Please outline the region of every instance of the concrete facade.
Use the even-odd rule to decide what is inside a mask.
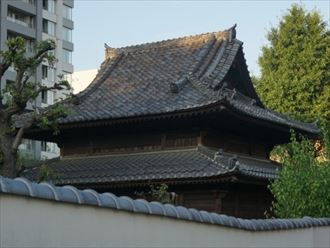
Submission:
[[[64,75],[70,82],[73,71],[72,56],[74,46],[72,42],[72,32],[74,25],[72,18],[72,10],[74,6],[74,0],[0,0],[0,15],[1,19],[0,26],[0,50],[6,49],[5,43],[8,38],[18,36],[25,38],[27,42],[27,49],[28,53],[33,53],[33,46],[35,42],[47,39],[52,39],[56,41],[56,46],[55,55],[58,60],[54,68],[50,68],[47,63],[43,63],[38,69],[35,76],[32,80],[40,81],[44,84],[50,86],[57,80],[59,75]],[[25,141],[21,147],[24,152],[36,159],[40,159],[51,158],[59,156],[59,148],[55,145],[57,144]],[[46,107],[61,99],[65,98],[69,92],[45,92],[38,98],[34,104],[39,107]],[[1,81],[1,88],[4,88],[7,81],[15,79],[15,72],[10,68]]]

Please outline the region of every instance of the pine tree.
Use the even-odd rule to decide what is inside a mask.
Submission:
[[[278,27],[271,29],[268,34],[269,45],[262,48],[262,54],[259,59],[259,64],[261,68],[261,77],[255,80],[256,89],[267,107],[274,110],[305,121],[312,121],[321,117],[330,120],[330,33],[326,24],[322,19],[321,15],[316,11],[307,12],[301,5],[292,5],[280,22]]]

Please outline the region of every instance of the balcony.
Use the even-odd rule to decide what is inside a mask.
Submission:
[[[23,2],[28,4],[35,5],[35,0],[20,0]]]
[[[8,20],[15,23],[19,24],[26,27],[34,28],[32,23],[28,23],[24,21],[17,19],[13,17],[7,16],[7,20]]]
[[[7,17],[7,21],[8,20],[15,23],[19,24],[25,27],[34,28],[35,18],[34,16],[22,13],[23,12],[14,11],[10,9],[8,9]]]
[[[7,20],[7,24],[8,30],[13,31],[11,32],[30,38],[28,39],[35,38],[36,34],[35,25],[35,16],[27,14],[23,12],[9,8],[8,7]]]
[[[34,0],[9,0],[11,1],[6,1],[8,2],[8,6],[13,9],[20,10],[31,15],[36,15],[36,1]]]

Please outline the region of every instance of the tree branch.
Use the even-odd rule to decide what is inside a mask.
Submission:
[[[13,150],[17,150],[19,145],[20,145],[22,140],[25,129],[24,127],[21,127],[17,133],[14,140],[13,145],[12,143],[12,148]]]
[[[54,85],[50,87],[42,86],[37,90],[36,89],[36,93],[39,95],[42,91],[59,90],[63,90],[65,88],[63,87],[57,83],[54,84]]]
[[[22,81],[21,86],[24,87],[31,76],[32,75],[27,75],[23,78],[25,79],[22,79]]]
[[[15,87],[17,91],[21,91],[20,90],[22,87],[22,82],[24,75],[24,71],[18,71],[16,74]]]
[[[16,104],[8,107],[4,110],[4,114],[9,117],[14,116],[12,115],[18,114],[24,112],[25,108],[26,107],[22,108]]]

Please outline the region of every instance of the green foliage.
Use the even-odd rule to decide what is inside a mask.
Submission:
[[[33,157],[27,154],[21,153],[18,154],[17,164],[19,168],[24,168],[22,167],[27,168],[33,166],[39,163],[40,163],[40,161],[32,158]]]
[[[170,192],[168,192],[168,185],[167,185],[163,183],[157,186],[151,185],[150,187],[151,191],[151,195],[153,199],[162,203],[173,203],[173,198]]]
[[[50,181],[50,182],[59,178],[59,174],[57,173],[52,169],[48,166],[44,164],[42,164],[38,172],[37,181],[37,182]]]
[[[7,40],[6,44],[8,49],[0,52],[1,63],[7,63],[15,68],[15,72],[27,74],[32,75],[35,71],[35,69],[39,66],[41,62],[46,61],[51,65],[56,61],[54,56],[47,51],[55,50],[55,41],[50,39],[37,43],[35,47],[35,54],[29,56],[26,50],[26,46],[24,38],[20,37],[17,37]]]
[[[54,135],[58,134],[59,131],[57,123],[55,121],[60,118],[62,117],[66,117],[68,115],[68,111],[63,105],[59,104],[53,104],[51,108],[47,109],[43,114],[38,117],[37,118],[37,124],[40,128],[45,129],[51,129],[55,130],[53,132]]]
[[[297,5],[293,5],[280,21],[279,26],[270,30],[267,37],[270,45],[262,47],[262,54],[259,59],[259,64],[261,68],[261,78],[254,78],[254,82],[258,93],[261,97],[266,106],[281,113],[288,114],[296,118],[304,120],[314,120],[320,117],[330,120],[330,33],[326,24],[318,12],[316,11],[307,12],[302,6]]]
[[[56,60],[54,56],[48,52],[55,49],[55,42],[52,40],[47,40],[37,43],[35,48],[36,52],[32,55],[26,54],[25,41],[22,37],[15,37],[17,38],[9,39],[6,43],[8,49],[0,52],[1,65],[7,64],[13,67],[17,74],[15,82],[8,83],[1,93],[1,96],[8,95],[12,97],[6,102],[7,106],[16,106],[25,109],[27,102],[35,100],[38,96],[42,88],[48,89],[39,82],[31,82],[29,79],[35,72],[37,68],[43,61],[47,61],[50,66],[52,66]],[[56,84],[57,89],[65,89],[66,86],[61,82]]]
[[[146,199],[150,201],[158,201],[165,204],[166,203],[174,203],[175,201],[175,193],[171,192],[168,191],[168,185],[163,183],[162,184],[156,185],[150,185],[150,189],[146,191],[145,190],[141,191],[136,191],[135,194],[137,196],[140,198]]]
[[[7,49],[0,52],[0,79],[11,66],[16,72],[16,76],[14,81],[7,83],[5,87],[1,90],[0,99],[0,153],[2,156],[2,170],[6,176],[13,177],[17,175],[19,168],[17,163],[18,147],[27,129],[37,126],[44,128],[55,129],[54,133],[58,133],[56,119],[67,116],[67,111],[62,105],[58,104],[53,105],[41,110],[33,104],[38,96],[43,92],[47,91],[62,90],[70,90],[69,83],[61,78],[52,85],[45,85],[37,81],[32,77],[42,62],[47,62],[50,67],[54,66],[56,60],[51,51],[55,49],[55,41],[51,40],[47,40],[36,43],[33,54],[26,52],[26,42],[24,38],[20,37],[14,38],[6,41]],[[27,114],[26,107],[29,102],[33,105],[34,111]],[[20,124],[19,129],[15,124],[15,120],[19,120],[21,115],[26,115],[20,120],[24,120]]]
[[[315,150],[312,142],[302,137],[298,140],[295,134],[292,132],[291,142],[287,146],[278,148],[277,152],[283,161],[283,168],[279,174],[279,178],[270,185],[270,189],[273,194],[275,199],[273,203],[273,207],[276,217],[283,218],[297,218],[305,216],[318,217],[330,217],[330,166],[329,147],[324,148],[325,156],[321,159],[317,158]],[[324,129],[324,139],[323,146],[329,145],[329,129]]]

